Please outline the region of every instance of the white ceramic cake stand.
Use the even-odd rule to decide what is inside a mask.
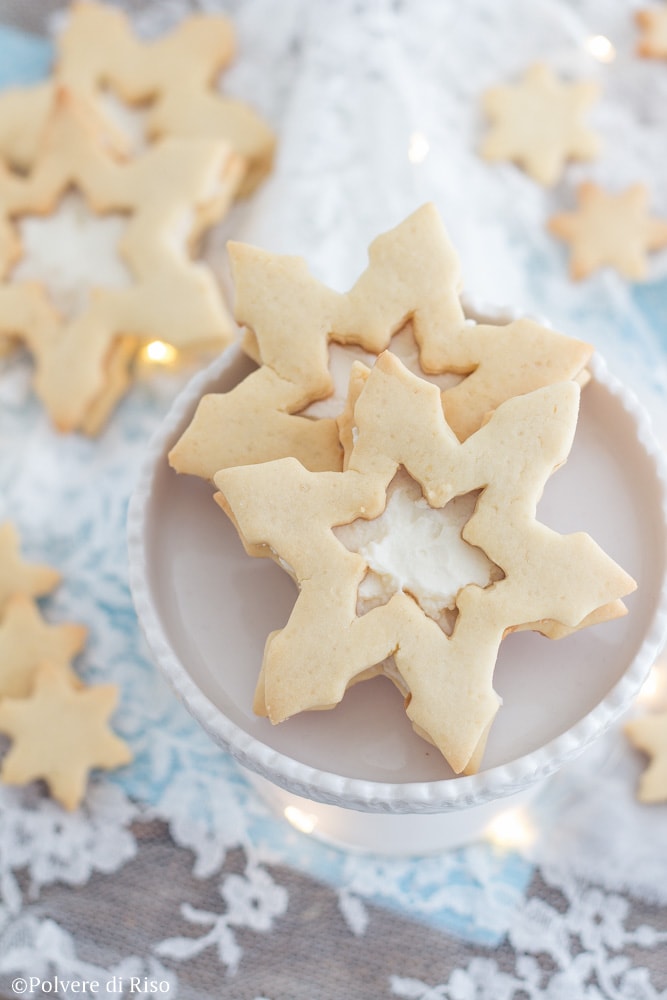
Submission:
[[[298,826],[336,844],[391,854],[421,854],[461,844],[478,837],[496,814],[535,792],[542,780],[580,753],[619,718],[636,695],[663,642],[667,618],[665,588],[667,539],[664,471],[661,454],[639,402],[608,371],[600,357],[592,359],[592,380],[583,392],[580,420],[570,459],[549,479],[537,518],[560,532],[586,531],[639,582],[637,591],[627,599],[628,616],[555,642],[525,631],[509,636],[502,645],[493,683],[504,701],[492,728],[481,772],[473,776],[454,776],[436,750],[413,733],[396,690],[384,677],[352,687],[334,711],[304,713],[275,727],[252,713],[252,698],[267,633],[285,624],[297,594],[292,580],[271,560],[248,558],[230,522],[214,502],[210,483],[176,473],[168,467],[166,453],[189,422],[202,393],[228,390],[254,366],[234,347],[197,375],[184,390],[151,443],[129,510],[130,576],[135,605],[153,657],[180,699],[214,740],[242,764],[268,802]]]

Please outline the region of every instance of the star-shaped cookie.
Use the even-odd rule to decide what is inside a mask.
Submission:
[[[240,177],[240,163],[223,142],[169,138],[130,162],[122,162],[110,152],[105,129],[69,92],[60,90],[54,114],[47,127],[43,151],[28,174],[19,176],[5,169],[0,172],[0,274],[6,277],[0,288],[0,334],[22,337],[36,359],[35,388],[56,425],[65,431],[83,427],[93,432],[100,428],[86,423],[91,409],[96,410],[98,426],[123,388],[123,379],[109,381],[123,337],[129,336],[138,343],[158,338],[179,348],[218,349],[232,339],[235,329],[212,273],[192,257],[192,249],[207,226],[233,195]],[[84,197],[90,209],[98,214],[119,213],[127,223],[118,249],[132,279],[125,287],[93,287],[82,310],[69,318],[61,316],[43,287],[31,281],[12,281],[11,269],[22,253],[14,222],[21,217],[53,212],[66,191],[74,188]]]
[[[52,591],[60,581],[60,574],[50,566],[26,562],[22,557],[18,532],[13,524],[8,521],[0,525],[0,615],[3,613],[7,602],[13,595],[20,594],[27,596],[42,596]]]
[[[210,479],[221,468],[293,456],[313,471],[341,469],[342,457],[335,419],[343,409],[348,381],[345,370],[340,388],[329,368],[334,349],[349,353],[348,369],[361,349],[369,364],[383,349],[404,350],[411,343],[416,373],[455,382],[442,390],[442,404],[455,434],[464,439],[479,427],[488,412],[508,397],[581,374],[592,352],[590,345],[548,330],[527,318],[505,325],[467,324],[459,298],[460,274],[458,259],[433,204],[426,204],[369,246],[369,265],[349,292],[339,295],[315,279],[301,258],[276,255],[234,242],[230,246],[236,297],[236,318],[245,328],[244,347],[260,367],[229,392],[204,395],[192,421],[168,457],[175,470]],[[315,416],[311,404],[329,397],[334,402],[332,416]]]
[[[69,6],[67,23],[58,40],[54,80],[29,88],[15,88],[0,96],[0,154],[22,170],[32,167],[39,152],[42,133],[50,112],[56,87],[63,86],[104,115],[119,150],[135,150],[150,141],[167,136],[202,137],[223,140],[244,160],[243,176],[235,193],[249,194],[271,169],[276,138],[261,117],[244,102],[224,96],[215,86],[220,72],[228,67],[236,52],[232,21],[220,14],[197,14],[185,19],[169,34],[147,43],[136,38],[125,14],[114,6],[83,0]]]
[[[109,729],[108,720],[116,705],[118,694],[116,686],[108,685],[85,688],[76,685],[62,669],[47,661],[38,666],[30,695],[20,698],[4,698],[0,703],[0,731],[12,738],[12,744],[2,763],[0,779],[9,784],[22,785],[37,779],[44,779],[52,795],[67,809],[75,809],[83,799],[89,772],[94,768],[114,769],[130,762],[132,756],[128,745]]]
[[[490,88],[482,97],[482,106],[490,125],[480,147],[481,155],[488,161],[513,161],[534,179],[547,187],[559,181],[568,160],[592,160],[599,153],[599,139],[585,124],[586,112],[599,96],[599,89],[594,82],[562,82],[546,64],[535,64],[529,68],[519,82]]]
[[[631,280],[642,280],[648,275],[647,254],[667,246],[667,220],[654,219],[649,215],[647,190],[642,184],[636,184],[617,194],[608,193],[592,182],[586,182],[577,188],[577,208],[575,212],[555,214],[549,221],[549,232],[571,245],[570,272],[575,280],[584,279],[599,268],[609,265]]]
[[[636,718],[627,723],[624,728],[631,743],[649,756],[651,762],[640,778],[638,797],[640,801],[647,803],[667,802],[667,712],[662,712]]]
[[[584,533],[562,536],[535,520],[536,503],[551,472],[567,458],[576,426],[580,388],[572,381],[545,387],[502,403],[479,430],[461,444],[445,421],[438,388],[411,374],[390,352],[384,352],[372,369],[355,403],[355,442],[345,472],[310,472],[292,458],[217,472],[218,502],[233,520],[249,553],[270,556],[291,573],[299,586],[299,595],[287,625],[268,637],[254,708],[277,723],[300,711],[337,705],[349,685],[374,674],[393,656],[389,675],[405,696],[407,713],[418,733],[427,735],[457,773],[478,766],[482,745],[499,705],[491,682],[500,641],[508,631],[549,618],[576,629],[599,607],[618,600],[633,590],[636,583]],[[422,505],[441,510],[455,498],[481,491],[461,535],[464,542],[481,550],[502,575],[485,586],[464,582],[455,593],[456,620],[450,635],[403,588],[364,614],[358,612],[359,589],[369,570],[368,559],[346,547],[336,533],[336,527],[379,517],[385,508],[388,490],[400,467],[421,486]]]
[[[47,659],[74,680],[75,676],[69,663],[83,648],[88,630],[83,626],[71,623],[50,625],[45,621],[31,598],[20,594],[12,597],[6,602],[4,614],[0,622],[0,698],[11,697],[24,698],[31,689],[35,670],[41,661]]]
[[[635,18],[641,32],[637,47],[638,53],[642,56],[650,58],[667,58],[667,6],[643,9],[636,12]]]

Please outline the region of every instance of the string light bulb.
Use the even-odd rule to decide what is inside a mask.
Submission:
[[[667,690],[665,667],[665,663],[657,662],[651,669],[637,697],[637,702],[643,706],[647,706],[660,707],[664,701]]]
[[[416,131],[411,134],[409,139],[408,150],[408,158],[411,163],[415,164],[419,164],[424,161],[430,150],[430,144],[425,136],[422,132]]]
[[[294,806],[289,805],[284,810],[284,816],[291,825],[301,832],[308,834],[312,833],[317,825],[318,819],[313,814],[307,813]]]
[[[156,340],[149,343],[144,347],[143,352],[145,359],[151,363],[167,365],[175,361],[177,354],[176,349],[171,345],[159,340]]]
[[[534,843],[536,835],[534,826],[524,809],[509,809],[496,817],[486,829],[486,838],[497,846],[505,848],[516,848],[527,847]]]
[[[606,36],[600,35],[594,35],[587,39],[585,46],[590,55],[598,61],[604,63],[611,63],[616,57],[616,50],[612,43]]]

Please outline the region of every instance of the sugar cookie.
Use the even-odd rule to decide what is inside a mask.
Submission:
[[[8,521],[0,525],[0,616],[4,613],[7,602],[13,595],[20,594],[30,597],[39,597],[51,592],[60,581],[60,573],[51,567],[43,564],[28,563],[22,558],[19,535],[16,527]]]
[[[570,275],[577,280],[585,278],[602,266],[611,266],[630,280],[640,280],[648,276],[647,253],[667,246],[667,221],[649,217],[647,188],[640,184],[634,185],[617,194],[610,194],[592,182],[581,184],[577,191],[577,208],[575,212],[555,214],[548,223],[550,232],[571,246]]]
[[[581,626],[597,608],[616,602],[635,588],[635,582],[584,533],[562,536],[535,520],[535,506],[552,471],[567,458],[576,426],[580,389],[573,380],[548,386],[502,402],[480,429],[461,444],[446,422],[438,388],[412,374],[389,352],[382,353],[366,378],[354,406],[354,444],[344,472],[310,472],[293,458],[223,470],[215,474],[216,498],[236,526],[249,554],[273,557],[296,580],[300,592],[286,627],[268,636],[254,709],[276,723],[300,711],[337,705],[349,684],[384,671],[405,695],[406,711],[416,731],[435,744],[456,773],[479,766],[483,741],[500,703],[491,683],[499,645],[506,632],[544,620],[560,622],[570,630]],[[502,574],[492,573],[486,586],[459,580],[455,585],[455,626],[449,635],[408,590],[401,587],[371,609],[359,613],[360,586],[369,573],[368,557],[349,549],[336,534],[335,527],[378,518],[385,509],[388,490],[400,467],[420,486],[423,506],[440,511],[455,498],[478,491],[473,514],[460,532],[463,542],[480,550]]]
[[[646,803],[667,802],[667,712],[662,712],[636,718],[626,723],[624,729],[631,743],[650,757],[650,764],[640,778],[638,793],[639,800]]]
[[[134,152],[152,140],[168,136],[211,138],[224,141],[243,158],[243,175],[234,194],[250,194],[271,169],[276,137],[258,114],[245,102],[224,96],[216,88],[216,78],[231,62],[236,51],[232,21],[220,14],[195,14],[185,19],[170,33],[149,43],[137,39],[125,14],[114,6],[81,0],[69,6],[67,23],[58,40],[54,80],[29,88],[14,88],[0,95],[0,154],[22,170],[30,168],[39,154],[41,138],[53,102],[54,88],[60,84],[102,113],[117,150]]]
[[[653,58],[667,58],[667,7],[663,6],[638,10],[635,14],[635,20],[641,32],[637,47],[638,54],[644,57]]]
[[[109,729],[108,720],[116,705],[119,690],[113,685],[103,685],[85,688],[76,685],[64,670],[45,660],[36,670],[31,692],[24,697],[5,697],[0,702],[0,731],[12,738],[12,745],[2,761],[0,779],[7,784],[22,785],[37,779],[44,779],[53,797],[69,810],[76,808],[83,799],[89,772],[94,768],[115,768],[130,762],[132,758],[129,746]]]
[[[45,136],[44,149],[26,176],[0,171],[0,274],[8,276],[0,287],[0,333],[23,338],[36,362],[35,388],[56,425],[65,431],[82,427],[92,406],[105,415],[122,390],[122,379],[111,387],[108,382],[116,340],[129,334],[140,342],[159,338],[177,347],[221,348],[233,338],[235,330],[212,272],[191,258],[191,249],[211,221],[212,204],[221,213],[233,195],[241,176],[240,162],[223,143],[207,140],[168,139],[126,164],[111,154],[102,124],[66,90],[60,90]],[[61,316],[44,288],[30,281],[11,282],[10,270],[22,254],[15,228],[16,220],[27,215],[47,214],[55,210],[65,190],[74,187],[84,196],[90,208],[97,213],[121,213],[127,221],[119,250],[132,278],[126,287],[93,287],[82,311],[69,318]]]
[[[480,146],[481,155],[488,161],[513,161],[535,180],[547,187],[559,181],[568,160],[588,161],[597,156],[600,144],[597,137],[584,123],[585,113],[599,96],[599,87],[593,82],[562,82],[546,64],[535,64],[529,68],[519,82],[490,88],[483,96],[482,107],[491,125]]]
[[[30,692],[36,668],[41,661],[47,659],[75,680],[75,676],[69,663],[83,649],[88,629],[78,624],[66,624],[50,625],[45,621],[33,599],[18,593],[6,602],[4,614],[0,622],[0,699],[7,697],[25,697]]]
[[[453,383],[442,389],[442,404],[451,427],[462,440],[479,428],[487,413],[505,399],[550,383],[580,376],[593,352],[590,345],[551,331],[528,319],[498,326],[466,323],[459,296],[461,280],[458,259],[433,204],[426,204],[369,246],[369,265],[349,292],[340,295],[314,279],[301,258],[276,255],[236,243],[230,244],[238,322],[247,328],[244,346],[260,367],[229,392],[204,395],[192,421],[170,453],[169,463],[179,472],[210,478],[221,468],[293,456],[312,471],[337,470],[343,465],[335,421],[344,404],[348,380],[345,372],[342,400],[331,416],[316,418],[310,407],[318,400],[335,397],[337,388],[329,366],[334,347],[366,351],[371,360],[386,348],[398,352],[397,342],[408,335],[414,346],[414,371],[436,381],[445,376]]]

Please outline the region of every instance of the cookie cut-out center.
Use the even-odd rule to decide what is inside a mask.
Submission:
[[[96,215],[89,209],[82,195],[72,191],[63,197],[53,213],[47,216],[24,216],[17,221],[22,248],[22,256],[12,273],[12,281],[36,281],[45,286],[55,306],[64,317],[71,318],[82,313],[86,309],[91,287],[127,287],[132,281],[131,274],[119,255],[118,246],[127,224],[126,218],[120,214]]]
[[[371,368],[377,357],[357,345],[352,344],[344,345],[332,341],[329,346],[329,371],[334,387],[332,392],[329,396],[312,402],[302,411],[301,415],[319,419],[324,418],[337,418],[343,411],[348,390],[351,369],[355,361],[359,361]]]
[[[375,355],[354,344],[342,344],[332,341],[329,345],[329,370],[334,386],[333,392],[329,396],[312,402],[302,411],[302,415],[317,418],[336,418],[343,412],[347,394],[351,369],[354,361],[361,361],[368,367],[372,367],[376,359]],[[431,374],[423,372],[419,358],[419,349],[415,339],[411,322],[407,324],[391,338],[389,350],[399,358],[409,371],[434,384],[442,391],[455,385],[464,377],[453,373]]]
[[[98,94],[98,99],[102,112],[126,139],[133,154],[141,152],[147,148],[148,144],[146,136],[146,121],[149,111],[149,104],[131,105],[122,100],[112,89],[101,89]]]
[[[418,483],[401,469],[388,486],[386,507],[381,515],[371,520],[357,519],[349,524],[335,527],[335,534],[348,549],[361,555],[367,563],[368,571],[359,586],[357,612],[362,614],[388,601],[397,592],[402,591],[411,595],[427,615],[437,621],[447,633],[451,632],[456,612],[456,596],[465,585],[474,584],[484,587],[503,577],[502,571],[478,548],[462,539],[462,530],[474,512],[478,493],[469,493],[456,497],[442,508],[431,508],[425,499]]]

